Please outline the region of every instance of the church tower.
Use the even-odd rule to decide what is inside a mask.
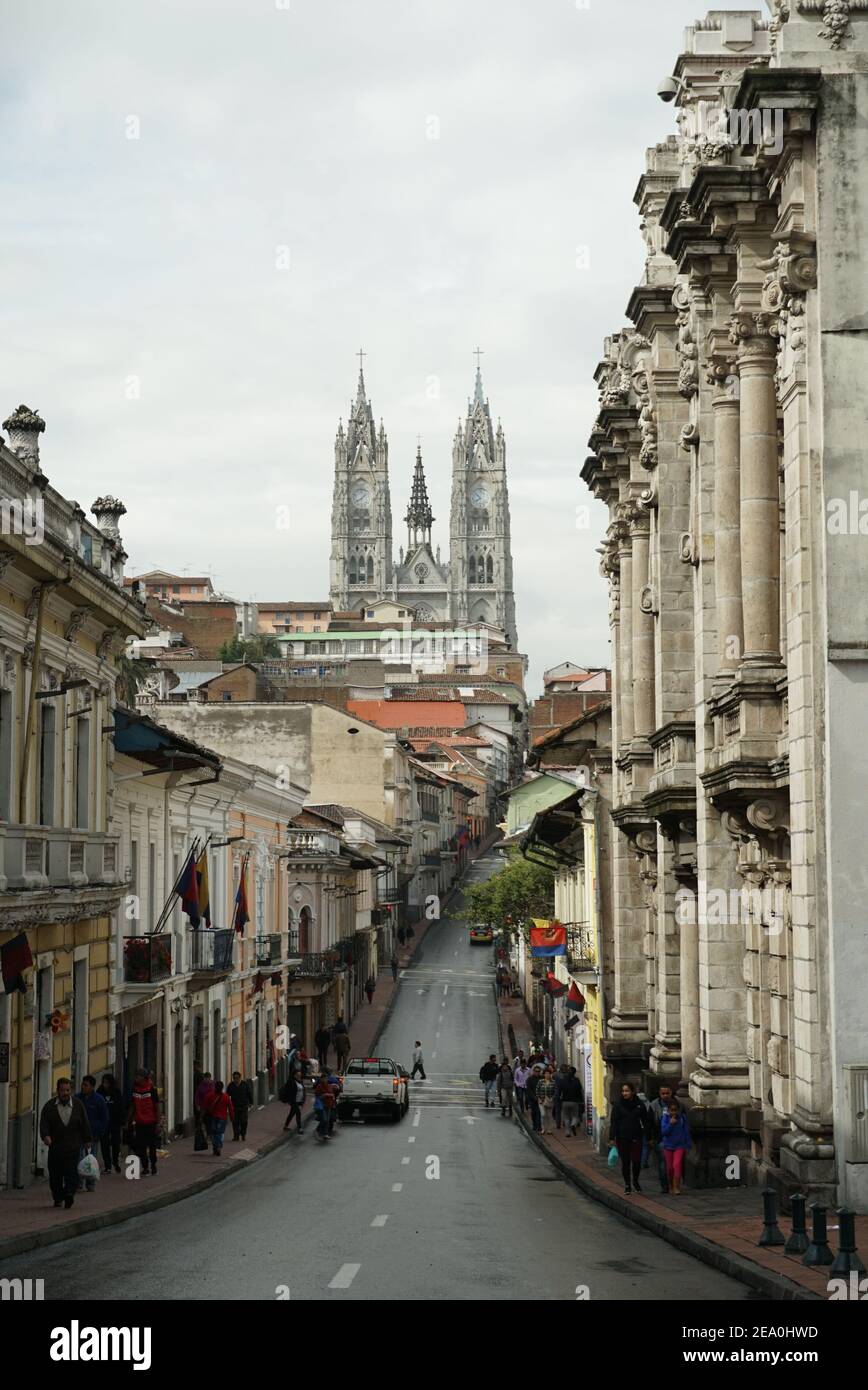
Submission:
[[[500,423],[493,430],[488,400],[484,395],[478,349],[474,397],[469,401],[466,423],[460,422],[454,439],[450,531],[450,617],[460,623],[484,622],[504,630],[513,649],[518,650],[514,600],[505,438]]]
[[[449,613],[448,566],[440,561],[439,546],[435,553],[432,549],[432,527],[434,519],[429,501],[422,459],[421,440],[418,444],[410,500],[405,518],[407,529],[407,550],[399,550],[399,562],[396,568],[394,594],[396,601],[410,609],[418,622],[447,620]]]
[[[376,433],[370,402],[367,398],[360,351],[360,368],[356,400],[351,405],[346,434],[341,421],[336,438],[330,573],[330,598],[334,610],[357,608],[387,593],[392,583],[392,526],[388,471],[388,444],[382,422]]]

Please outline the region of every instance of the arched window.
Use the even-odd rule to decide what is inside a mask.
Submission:
[[[469,560],[469,584],[475,584],[476,580],[476,558],[474,554],[471,554]]]
[[[373,583],[374,575],[374,564],[372,555],[370,553],[367,558],[367,581],[369,584]]]
[[[349,561],[348,581],[350,585],[354,585],[357,581],[356,558],[355,554],[351,554]]]
[[[288,944],[289,954],[292,955],[297,951],[297,943],[295,939],[296,925],[295,916],[292,908],[288,908],[287,923],[288,935],[289,939]]]
[[[310,951],[311,927],[311,914],[309,906],[304,906],[301,910],[299,924],[299,943],[298,950],[300,955],[308,954]]]
[[[486,579],[488,583],[492,583],[494,575],[493,564],[493,556],[489,553],[486,560]]]

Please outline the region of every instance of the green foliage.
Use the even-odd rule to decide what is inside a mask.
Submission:
[[[137,692],[147,676],[155,670],[155,664],[151,660],[130,657],[123,653],[116,658],[115,664],[117,673],[116,682],[116,698],[118,703],[129,708],[135,708]]]
[[[517,850],[510,850],[508,860],[504,868],[485,882],[470,887],[466,894],[466,904],[461,916],[470,921],[486,922],[511,933],[534,917],[549,919],[554,916],[554,876],[552,871],[523,857]]]
[[[255,664],[269,658],[280,657],[282,653],[282,647],[277,637],[272,634],[259,634],[249,638],[234,637],[223,643],[219,650],[219,658],[225,662],[247,662]]]

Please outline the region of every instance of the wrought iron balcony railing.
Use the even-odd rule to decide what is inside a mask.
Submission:
[[[229,972],[233,967],[234,930],[228,929],[189,928],[190,948],[190,970],[197,971]]]
[[[124,937],[123,950],[124,982],[128,984],[150,984],[170,977],[172,973],[172,939],[170,933],[128,937]]]
[[[582,924],[577,926],[567,927],[567,961],[569,969],[593,969],[596,965],[596,951],[593,932],[587,924]]]
[[[281,959],[281,939],[280,934],[267,934],[267,935],[255,937],[254,950],[256,966],[265,966],[279,963]]]
[[[296,977],[311,978],[330,978],[334,975],[337,962],[337,956],[335,952],[320,952],[318,953],[306,953],[301,955],[298,962],[293,966],[293,973]]]

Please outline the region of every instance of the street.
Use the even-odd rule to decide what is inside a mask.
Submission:
[[[408,1065],[416,1037],[423,1043],[428,1080],[411,1086],[409,1114],[397,1125],[387,1120],[345,1124],[326,1147],[315,1144],[312,1127],[252,1167],[207,1191],[154,1213],[5,1263],[3,1275],[44,1278],[46,1300],[170,1299],[417,1300],[630,1299],[664,1301],[748,1299],[748,1289],[617,1217],[564,1182],[517,1126],[484,1106],[478,1068],[491,1052],[500,1054],[490,948],[469,946],[466,922],[446,918],[429,929],[415,965],[403,973],[394,1009],[377,1050]],[[471,881],[500,863],[493,855],[470,870]]]

